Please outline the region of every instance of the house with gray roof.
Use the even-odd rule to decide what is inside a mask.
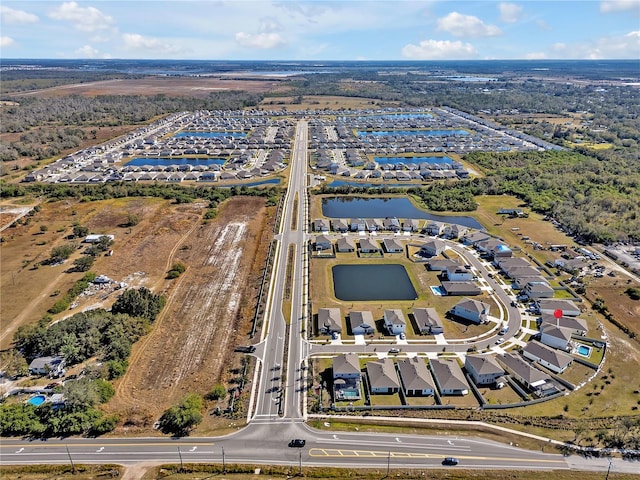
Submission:
[[[397,376],[393,360],[389,358],[384,358],[379,360],[367,362],[366,367],[366,372],[371,394],[390,394],[397,393],[400,387],[400,383]]]
[[[332,244],[331,240],[328,236],[324,235],[320,235],[316,236],[313,243],[314,247],[314,250],[318,251],[329,250],[332,248]]]
[[[424,228],[424,229],[427,234],[433,236],[437,236],[441,235],[446,225],[440,222],[432,221],[428,221]]]
[[[64,375],[65,371],[64,369],[65,361],[63,356],[45,356],[36,358],[29,364],[28,368],[30,375],[48,375],[52,377],[58,377]]]
[[[541,314],[553,314],[557,310],[561,310],[564,317],[565,316],[578,316],[581,312],[578,306],[574,302],[570,300],[560,299],[541,299],[535,303],[537,303],[539,310]]]
[[[537,392],[537,396],[545,396],[544,393],[549,391],[544,386],[551,381],[551,377],[543,372],[535,368],[516,353],[507,353],[497,357],[498,361],[501,363],[514,379],[534,393]]]
[[[348,318],[349,325],[353,335],[364,335],[373,334],[375,331],[375,322],[372,315],[371,311],[350,311]]]
[[[475,384],[479,386],[493,385],[497,383],[498,379],[502,377],[505,373],[504,369],[499,365],[492,355],[467,355],[465,361],[465,368]]]
[[[384,325],[389,334],[394,335],[398,335],[406,331],[406,320],[403,313],[401,309],[388,309],[384,311],[383,320],[384,318]]]
[[[333,219],[335,220],[331,220],[331,224],[333,231],[343,233],[348,231],[349,230],[349,226],[346,220],[342,219]]]
[[[569,343],[571,340],[571,330],[557,326],[551,323],[543,323],[540,327],[541,334],[540,335],[540,342],[550,347],[567,351],[569,350]]]
[[[474,299],[464,298],[457,303],[450,311],[451,314],[456,316],[473,322],[477,324],[483,323],[487,321],[487,317],[490,312],[490,305]]]
[[[522,294],[525,295],[530,299],[553,298],[555,293],[554,289],[547,284],[539,283],[534,283],[528,282],[522,290]]]
[[[582,336],[586,335],[588,328],[587,322],[585,320],[575,317],[570,317],[564,316],[557,318],[552,314],[544,313],[537,320],[538,327],[541,328],[543,324],[549,324],[569,330],[572,335],[578,335]]]
[[[558,374],[562,373],[573,363],[573,358],[569,355],[559,350],[554,349],[540,343],[531,340],[522,351],[523,356],[545,367]]]
[[[446,268],[459,266],[459,263],[454,260],[446,258],[444,259],[439,258],[430,259],[427,263],[427,266],[430,271],[444,271]]]
[[[330,229],[330,222],[325,219],[315,219],[313,222],[313,230],[317,232],[328,233]]]
[[[334,401],[357,400],[361,399],[361,370],[358,356],[355,354],[346,354],[337,356],[333,360],[333,377]]]
[[[437,387],[441,395],[467,395],[469,392],[469,386],[456,359],[432,359],[430,362],[430,367]]]
[[[399,220],[395,217],[387,217],[383,219],[383,228],[388,231],[396,232],[400,231],[401,227]]]
[[[441,287],[447,296],[477,295],[481,294],[481,289],[474,283],[470,281],[441,281]]]
[[[442,240],[436,239],[432,239],[425,242],[420,248],[419,255],[427,257],[436,256],[443,252],[446,248],[446,244]]]
[[[402,230],[406,232],[413,232],[417,231],[419,227],[419,223],[418,220],[414,219],[405,219],[402,224]]]
[[[398,241],[392,238],[385,238],[383,241],[384,250],[388,253],[402,253],[404,252],[404,248],[402,244]]]
[[[359,249],[360,253],[380,253],[380,248],[377,243],[367,238],[362,238],[359,243],[360,245]]]
[[[433,308],[414,308],[412,313],[417,326],[421,334],[430,335],[442,334],[444,330],[442,321],[437,311]]]
[[[342,333],[342,321],[341,310],[338,308],[320,308],[318,312],[318,325],[320,330],[327,334],[338,333]]]
[[[443,277],[447,280],[452,282],[469,281],[473,281],[473,272],[469,269],[465,268],[458,264],[446,267],[442,272]]]
[[[342,253],[354,252],[356,248],[355,241],[348,237],[342,237],[337,240],[336,244],[336,248],[337,252]]]
[[[357,219],[351,219],[350,222],[350,230],[353,232],[365,232],[366,230],[366,224],[364,219],[359,218]]]
[[[426,396],[434,394],[435,388],[431,375],[423,359],[416,356],[415,357],[398,360],[397,367],[402,388],[406,396]]]

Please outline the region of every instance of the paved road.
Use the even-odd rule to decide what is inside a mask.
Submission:
[[[325,346],[311,345],[303,339],[307,320],[304,306],[308,297],[306,245],[307,207],[306,178],[308,125],[303,119],[298,123],[291,163],[290,183],[284,203],[274,259],[274,272],[268,289],[264,336],[255,353],[261,367],[253,387],[249,426],[232,435],[212,438],[112,438],[29,441],[14,439],[3,439],[0,445],[0,464],[107,463],[132,464],[142,462],[213,462],[302,465],[338,465],[348,467],[391,467],[410,466],[418,468],[440,467],[444,456],[456,456],[460,461],[460,466],[470,468],[499,468],[523,470],[541,470],[573,468],[606,471],[608,464],[606,459],[592,460],[533,452],[502,444],[468,437],[400,435],[316,431],[305,424],[304,394],[305,390],[303,365],[310,353],[358,351],[366,346]],[[510,306],[510,298],[493,279],[485,277],[509,315],[509,334],[514,336],[520,325],[520,313]],[[612,471],[635,472],[637,466],[616,459]],[[442,346],[404,345],[403,351],[429,352],[432,347],[441,351]],[[303,449],[287,448],[291,438],[305,438],[307,443]],[[455,246],[481,273],[484,269],[476,258]],[[290,246],[295,250],[288,284],[287,266]],[[447,351],[466,351],[469,344],[447,345]],[[480,349],[494,341],[488,338],[475,343]],[[283,305],[289,305],[290,317],[285,319]],[[289,303],[283,303],[286,294]]]

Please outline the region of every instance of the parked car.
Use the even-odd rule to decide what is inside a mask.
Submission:
[[[304,439],[292,439],[289,443],[289,447],[293,447],[300,448],[304,447],[306,442]]]

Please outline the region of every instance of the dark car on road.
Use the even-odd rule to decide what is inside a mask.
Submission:
[[[304,439],[292,439],[289,443],[289,447],[295,447],[300,448],[304,447],[306,442],[305,441]]]
[[[450,466],[458,465],[459,461],[457,458],[451,457],[445,457],[442,463],[444,465],[452,465]]]
[[[256,349],[256,347],[252,345],[248,346],[239,346],[234,349],[235,352],[246,353],[254,353]]]

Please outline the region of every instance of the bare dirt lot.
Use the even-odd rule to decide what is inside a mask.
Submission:
[[[12,96],[17,97],[34,95],[39,96],[58,96],[79,95],[89,96],[106,95],[162,95],[200,97],[207,97],[210,93],[218,91],[239,90],[257,93],[270,92],[281,88],[282,82],[275,79],[238,79],[209,77],[205,78],[177,77],[166,78],[160,77],[149,77],[140,79],[118,79],[87,83],[82,83],[58,86],[42,90],[17,93]]]

